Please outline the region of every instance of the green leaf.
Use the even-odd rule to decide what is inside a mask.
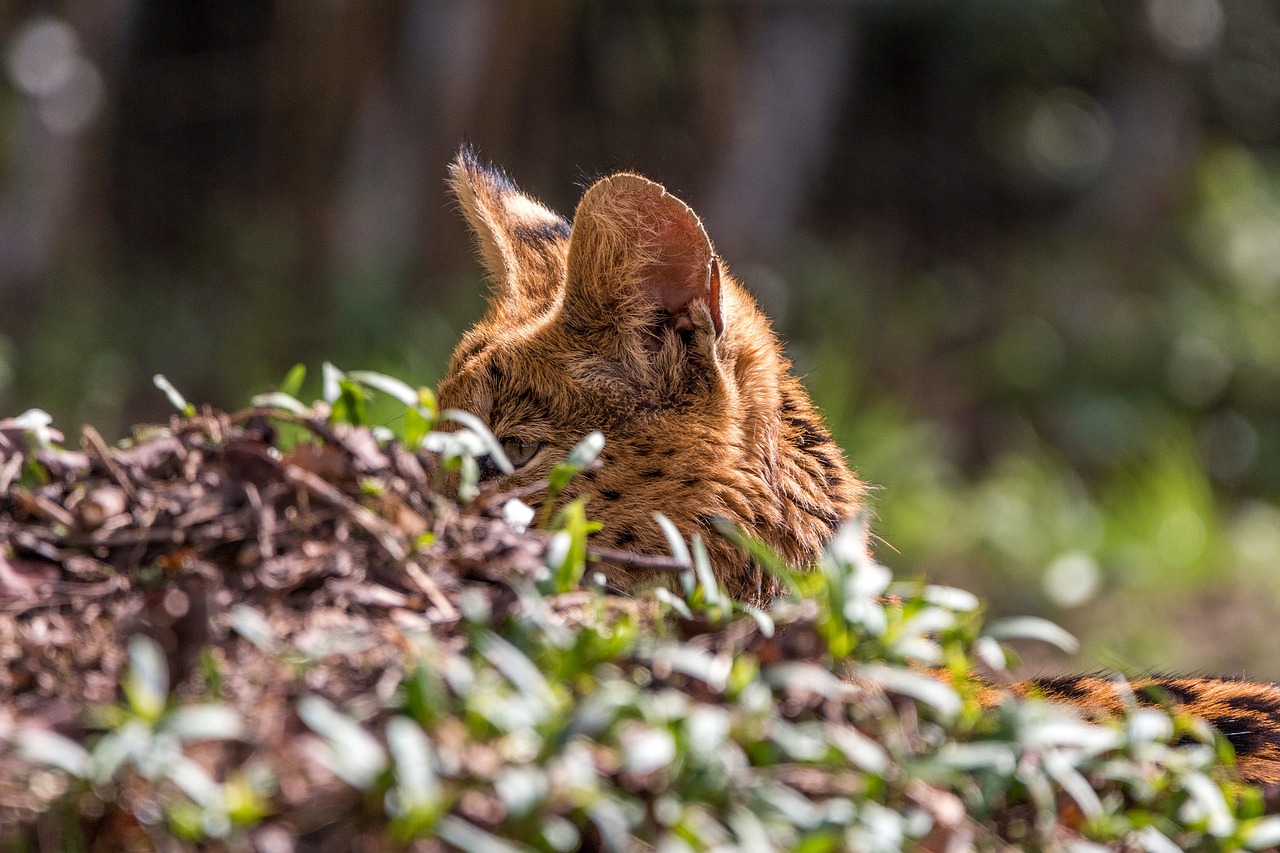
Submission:
[[[333,405],[333,410],[329,420],[334,423],[346,423],[356,426],[365,426],[369,423],[367,414],[366,401],[366,392],[360,384],[348,378],[343,378],[338,381],[339,394]]]
[[[153,377],[153,384],[164,393],[174,408],[186,417],[195,416],[196,410],[164,375],[156,373]]]
[[[42,409],[32,408],[12,419],[13,425],[22,431],[25,436],[34,443],[37,448],[46,449],[52,447],[54,440],[54,432],[52,428],[53,417]]]
[[[168,673],[164,654],[154,640],[144,634],[136,634],[129,640],[129,669],[122,686],[130,707],[137,716],[153,724],[163,716],[168,700]]]
[[[221,705],[207,704],[177,708],[164,718],[162,730],[182,740],[233,740],[241,738],[244,732],[243,722],[239,714],[231,708]]]
[[[998,640],[1027,639],[1037,640],[1054,646],[1070,654],[1079,650],[1079,644],[1073,635],[1051,621],[1039,617],[1023,616],[995,620],[986,626],[984,634]]]
[[[418,407],[409,407],[405,412],[403,427],[403,439],[406,447],[413,449],[420,447],[424,438],[434,426],[434,418],[426,416]]]
[[[20,755],[31,762],[60,769],[78,778],[88,779],[92,768],[92,760],[88,751],[79,744],[54,732],[37,728],[24,728],[17,733],[16,744]]]
[[[351,371],[346,374],[348,378],[360,384],[387,394],[408,407],[416,407],[419,403],[419,392],[400,379],[381,373],[370,371]]]
[[[683,565],[692,567],[693,563],[691,554],[683,536],[673,522],[662,513],[657,512],[653,515],[662,530],[667,541],[670,552],[673,558]]]
[[[558,516],[562,528],[553,539],[553,547],[548,547],[547,552],[548,567],[552,572],[554,591],[558,593],[568,592],[578,587],[586,570],[587,538],[598,527],[587,520],[584,499],[578,498],[566,505]]]
[[[486,452],[499,470],[506,474],[514,473],[514,468],[508,459],[500,444],[486,424],[474,415],[464,411],[451,409],[443,411],[442,416],[445,420],[453,421],[464,426],[479,439]]]
[[[379,742],[357,722],[317,695],[307,695],[298,700],[297,709],[298,717],[327,743],[328,749],[319,756],[336,775],[357,789],[364,790],[369,788],[386,767],[386,755]]]
[[[395,784],[389,803],[398,833],[403,839],[423,834],[432,828],[444,810],[441,787],[435,768],[435,761],[430,744],[421,726],[413,720],[403,716],[395,716],[388,722],[386,732],[388,749],[391,755]]]
[[[251,398],[251,404],[256,407],[269,408],[276,408],[291,412],[295,414],[302,415],[309,413],[310,409],[299,400],[283,391],[276,391],[257,395]]]
[[[272,811],[272,806],[268,798],[277,785],[277,781],[269,770],[260,765],[245,772],[234,772],[224,784],[224,803],[227,815],[235,826],[252,826]]]
[[[800,595],[800,588],[796,580],[796,573],[764,542],[747,534],[734,524],[726,519],[720,517],[713,519],[714,528],[724,537],[748,553],[751,559],[769,575],[782,583],[790,595]]]
[[[404,711],[423,726],[431,726],[449,709],[449,698],[436,665],[425,657],[419,657],[414,661],[404,685],[405,691]]]
[[[327,361],[322,364],[322,397],[325,402],[333,405],[338,399],[341,393],[340,382],[345,378],[345,374],[333,364]]]
[[[692,541],[692,561],[702,594],[703,603],[708,607],[717,608],[723,599],[718,583],[711,566],[708,553],[700,535],[695,534]]]
[[[565,460],[555,466],[548,476],[548,501],[553,501],[575,476],[595,461],[603,450],[605,440],[602,432],[594,431],[582,438],[569,453]]]
[[[431,389],[424,386],[418,388],[418,404],[432,423],[438,419],[440,414],[437,397]]]
[[[300,392],[307,373],[306,366],[302,363],[298,363],[291,368],[279,385],[278,390],[281,393],[296,398]]]

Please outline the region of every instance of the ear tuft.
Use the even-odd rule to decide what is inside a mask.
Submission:
[[[483,163],[469,145],[463,145],[450,166],[449,184],[475,237],[482,261],[500,297],[514,298],[523,295],[545,300],[547,290],[558,283],[522,281],[546,254],[548,245],[568,240],[570,228],[566,221],[520,190],[501,170]]]
[[[600,180],[585,193],[575,215],[569,250],[566,299],[575,302],[578,313],[611,314],[623,325],[655,316],[678,332],[695,332],[698,302],[710,313],[712,330],[717,337],[723,332],[720,298],[720,267],[702,223],[693,210],[658,184],[638,175],[623,173]]]

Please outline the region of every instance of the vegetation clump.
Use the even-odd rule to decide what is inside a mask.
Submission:
[[[724,530],[790,591],[766,611],[735,603],[715,581],[699,538],[689,543],[666,521],[672,556],[645,557],[592,549],[589,507],[558,495],[601,451],[601,437],[589,435],[543,487],[541,509],[478,482],[477,456],[504,465],[501,449],[474,418],[436,410],[431,393],[382,375],[325,368],[322,400],[300,403],[301,370],[240,414],[197,411],[161,380],[182,415],[111,448],[89,427],[73,451],[37,412],[0,423],[0,844],[21,849],[239,849],[694,850],[1116,849],[1233,851],[1280,844],[1280,819],[1266,817],[1261,794],[1232,780],[1230,748],[1199,722],[1134,703],[1123,719],[1091,725],[1044,701],[988,701],[1011,659],[999,640],[1018,635],[1063,642],[1061,632],[1036,619],[983,624],[977,599],[960,590],[899,581],[865,555],[855,525],[838,535],[817,570],[792,569],[735,530]],[[631,561],[668,571],[669,584],[631,595],[608,588],[608,563]]]

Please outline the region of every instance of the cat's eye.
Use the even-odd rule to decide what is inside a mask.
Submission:
[[[501,446],[508,459],[515,468],[521,468],[529,462],[542,446],[542,442],[521,439],[516,437],[505,437],[501,439]]]

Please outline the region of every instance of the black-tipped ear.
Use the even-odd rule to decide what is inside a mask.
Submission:
[[[544,303],[560,283],[555,271],[570,233],[570,225],[563,219],[523,192],[500,170],[482,163],[469,146],[463,146],[450,167],[450,186],[475,237],[483,264],[491,279],[497,296],[501,298],[531,299]]]
[[[696,332],[701,324],[717,337],[723,333],[724,324],[720,302],[721,269],[703,225],[693,210],[660,185],[638,175],[623,173],[599,181],[588,190],[576,210],[569,250],[564,311],[570,315],[606,317],[621,330],[663,324],[679,332]]]

